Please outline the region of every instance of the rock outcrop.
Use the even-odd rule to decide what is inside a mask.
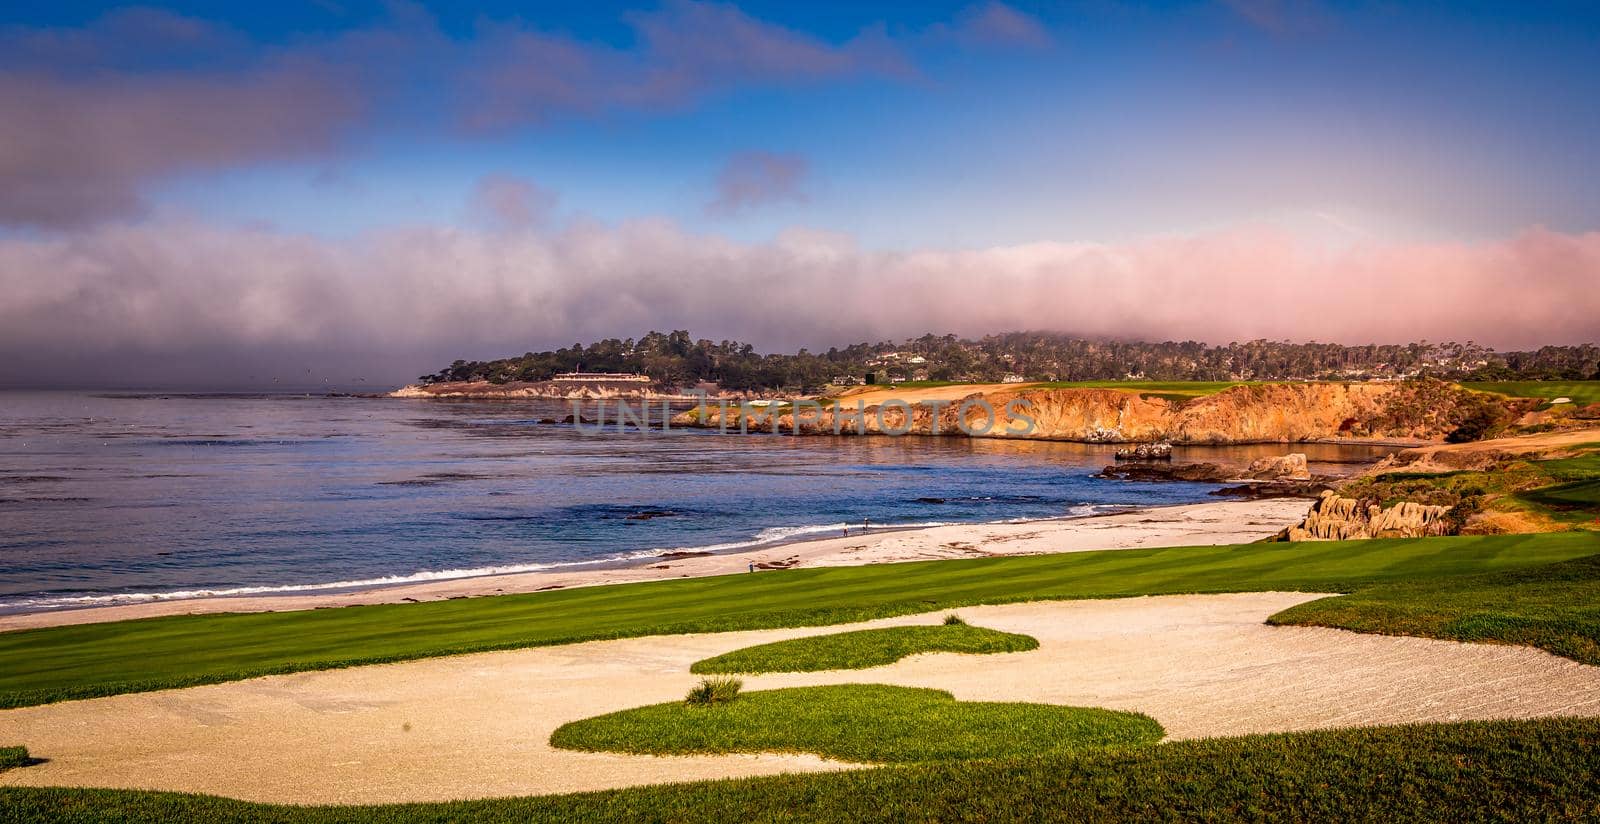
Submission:
[[[1261,482],[1253,485],[1279,484],[1278,491],[1301,490],[1302,496],[1308,484],[1316,480],[1309,472],[1305,453],[1293,453],[1283,456],[1255,459],[1244,471],[1209,462],[1197,463],[1162,463],[1146,461],[1132,461],[1107,466],[1094,477],[1124,480],[1212,482]]]
[[[1116,461],[1137,461],[1170,460],[1172,456],[1172,444],[1165,442],[1141,444],[1134,447],[1116,450],[1114,457]]]
[[[1307,456],[1303,453],[1291,453],[1283,456],[1259,458],[1250,463],[1244,474],[1247,479],[1264,481],[1285,480],[1310,480],[1311,476],[1307,461]]]
[[[1361,501],[1340,496],[1331,490],[1323,493],[1300,524],[1288,528],[1283,535],[1286,540],[1293,541],[1421,537],[1449,534],[1449,525],[1445,518],[1451,507],[1399,502],[1385,509],[1376,504],[1363,505]]]
[[[1168,464],[1154,463],[1127,463],[1107,466],[1094,477],[1122,480],[1160,481],[1217,482],[1235,479],[1237,473],[1213,462]]]

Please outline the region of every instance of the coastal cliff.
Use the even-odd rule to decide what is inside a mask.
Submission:
[[[737,405],[708,407],[679,415],[673,425],[774,431],[804,434],[903,434],[995,437],[1104,443],[1166,441],[1182,444],[1209,444],[1359,440],[1430,441],[1444,439],[1474,415],[1514,416],[1516,401],[1470,392],[1442,381],[1415,381],[1400,383],[1296,383],[1238,386],[1207,396],[1189,399],[1167,397],[1130,390],[1095,388],[1001,388],[935,398],[912,392],[899,402],[892,388],[865,395],[835,399],[822,409],[779,407],[770,411],[752,410],[747,421]]]

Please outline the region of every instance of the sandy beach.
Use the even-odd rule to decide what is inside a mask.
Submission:
[[[442,580],[337,593],[295,593],[275,595],[181,599],[82,609],[0,616],[0,631],[182,614],[297,610],[367,604],[414,602],[654,580],[734,574],[782,574],[782,569],[760,570],[760,565],[798,567],[840,566],[1009,555],[1244,543],[1267,537],[1302,518],[1311,504],[1302,499],[1263,499],[1149,508],[1088,517],[995,524],[965,524],[904,530],[884,529],[731,553],[666,557],[629,567],[575,569]]]
[[[0,740],[23,741],[46,763],[0,774],[0,784],[71,785],[193,791],[257,800],[308,803],[377,803],[553,793],[691,780],[851,767],[809,756],[764,755],[661,757],[563,751],[548,745],[549,734],[562,723],[634,706],[679,699],[695,681],[690,663],[752,644],[866,627],[937,623],[942,614],[923,614],[845,626],[651,637],[481,654],[254,679],[218,685],[0,711]],[[960,700],[1028,701],[1140,711],[1156,718],[1173,739],[1411,722],[1593,714],[1600,710],[1600,670],[1529,648],[1359,634],[1324,628],[1267,626],[1262,621],[1277,611],[1322,595],[1271,592],[1020,604],[962,608],[959,614],[975,625],[1032,635],[1041,642],[1035,651],[995,655],[922,654],[876,669],[746,677],[746,690],[841,683],[878,683],[948,689]]]

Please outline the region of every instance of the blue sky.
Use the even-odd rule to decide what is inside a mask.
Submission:
[[[392,3],[294,0],[273,4],[13,2],[0,14],[0,272],[13,300],[0,310],[0,349],[101,363],[109,353],[170,365],[203,350],[208,369],[234,351],[351,352],[358,344],[406,365],[459,352],[480,356],[667,327],[814,348],[885,335],[1047,328],[1105,335],[1226,340],[1254,335],[1394,341],[1430,334],[1514,345],[1600,337],[1568,292],[1600,277],[1600,7],[1588,2],[1416,3],[1297,0],[813,3]],[[1294,314],[1297,292],[1332,276],[1380,290],[1397,281],[1487,307],[1507,282],[1543,285],[1516,313],[1414,315],[1400,309],[1359,324]],[[671,285],[748,283],[778,272],[846,291],[929,277],[944,284],[915,309],[840,318],[834,306],[767,306],[758,294],[732,297],[728,307],[667,297]],[[1284,285],[1276,325],[1233,316],[1193,325],[1176,302],[1170,321],[1079,313],[1069,300],[1090,284],[1128,300],[1175,294],[1174,277],[1203,295]],[[368,297],[375,286],[420,333],[398,340],[349,330],[383,321]],[[1020,282],[1051,299],[995,297]],[[575,292],[574,279],[606,283],[595,294]],[[88,342],[52,330],[95,328]]]
[[[483,133],[466,133],[450,120],[440,89],[362,91],[382,99],[318,150],[163,170],[137,183],[156,207],[303,231],[339,234],[389,224],[460,221],[475,180],[486,174],[517,174],[559,194],[561,212],[611,221],[663,216],[689,227],[753,241],[793,224],[848,232],[873,248],[956,247],[1045,240],[1111,240],[1265,219],[1298,226],[1347,224],[1384,237],[1484,238],[1536,224],[1574,232],[1600,224],[1593,136],[1600,127],[1600,24],[1593,4],[1326,4],[1242,0],[1238,2],[1017,4],[1049,41],[962,46],[931,31],[955,26],[976,7],[959,3],[745,4],[748,18],[833,49],[866,31],[881,31],[908,63],[904,76],[864,71],[743,83],[736,78],[665,105],[561,113]],[[176,65],[166,49],[132,53],[124,63],[130,74],[213,72],[243,52],[304,48],[356,31],[386,27],[402,16],[428,16],[458,50],[472,50],[486,26],[516,24],[592,48],[640,49],[630,16],[656,7],[616,3],[439,5],[400,11],[384,3],[287,3],[220,8],[205,2],[160,7],[233,32],[241,47]],[[808,167],[795,196],[716,217],[705,211],[719,169],[737,152],[798,154]],[[84,3],[25,4],[12,12],[13,29],[92,28],[112,9]]]

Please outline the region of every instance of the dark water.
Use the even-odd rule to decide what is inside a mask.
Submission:
[[[0,392],[0,612],[199,595],[358,586],[639,559],[677,548],[731,548],[838,532],[845,524],[907,525],[1057,517],[1112,507],[1207,500],[1214,485],[1110,482],[1088,477],[1111,459],[1111,447],[944,438],[801,438],[692,431],[579,433],[570,426],[537,423],[571,411],[564,404],[263,396],[96,395]],[[1282,446],[1180,450],[1179,459],[1240,461],[1285,450]],[[1376,452],[1311,445],[1312,460],[1365,459]],[[1317,465],[1319,471],[1350,470],[1350,464]]]

